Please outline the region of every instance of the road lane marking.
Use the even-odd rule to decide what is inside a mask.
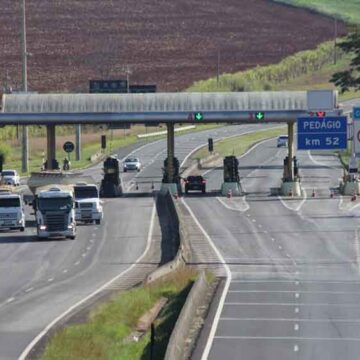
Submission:
[[[313,323],[338,323],[336,322],[343,323],[360,323],[360,319],[352,320],[354,319],[336,319],[332,318],[324,319],[318,318],[304,319],[300,319],[296,318],[296,322]],[[221,317],[220,320],[223,321],[255,321],[253,322],[260,321],[266,321],[277,322],[275,321],[284,322],[294,322],[294,318],[249,318]]]
[[[50,278],[46,281],[51,282],[55,279],[54,278]]]
[[[295,307],[294,311],[295,313],[299,313],[299,308],[297,307]]]
[[[348,341],[355,342],[360,341],[360,336],[359,338],[339,337],[305,337],[296,337],[292,336],[284,337],[270,337],[272,336],[267,337],[263,336],[264,337],[258,336],[259,337],[253,336],[223,336],[219,335],[214,337],[217,339],[238,340],[287,340],[308,341]]]
[[[64,269],[63,272],[63,273],[67,273],[68,271],[68,269]]]
[[[80,263],[80,261],[78,261],[73,264],[76,266],[78,266]]]
[[[312,303],[306,302],[308,303],[288,302],[286,303],[272,302],[257,303],[253,302],[225,302],[225,305],[236,306],[248,305],[255,306],[294,306],[295,304],[299,306],[306,307],[312,306],[325,307],[339,307],[356,308],[360,308],[360,304],[332,303]]]
[[[10,303],[14,301],[15,299],[16,298],[12,297],[8,299],[7,298],[6,303]]]
[[[294,325],[294,331],[299,331],[299,325],[300,324],[296,323]]]
[[[25,360],[32,349],[47,333],[55,324],[70,313],[75,309],[80,306],[93,297],[105,289],[109,286],[114,282],[126,274],[142,260],[149,250],[151,242],[153,232],[155,215],[156,211],[156,207],[154,203],[153,206],[149,228],[146,247],[142,255],[128,268],[122,272],[93,292],[75,304],[71,306],[64,312],[57,317],[44,328],[27,346],[21,354],[17,360]]]
[[[225,260],[211,239],[194,214],[191,209],[184,200],[182,197],[181,200],[182,202],[203,234],[223,265],[225,269],[226,273],[226,280],[224,288],[222,293],[220,299],[213,322],[211,328],[209,336],[206,343],[205,348],[202,355],[201,360],[205,360],[208,358],[213,341],[215,334],[219,321],[225,302],[226,296],[230,286],[232,276],[230,269]]]
[[[299,350],[299,346],[296,344],[295,343],[293,350],[294,348],[294,352],[298,352]]]
[[[31,287],[25,290],[26,294],[27,293],[32,291],[33,289],[33,287]]]

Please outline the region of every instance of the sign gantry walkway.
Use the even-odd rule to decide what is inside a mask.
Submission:
[[[55,125],[82,124],[108,124],[115,125],[140,123],[145,124],[166,123],[168,128],[168,159],[174,159],[174,123],[255,123],[280,122],[289,124],[289,156],[293,154],[293,124],[299,116],[305,116],[311,111],[334,111],[337,107],[337,93],[333,91],[285,91],[281,92],[238,92],[206,93],[157,93],[135,94],[3,94],[2,112],[0,114],[0,126],[11,125],[47,125],[47,160],[50,165],[55,157]],[[172,161],[168,161],[167,175],[170,180],[173,176]]]

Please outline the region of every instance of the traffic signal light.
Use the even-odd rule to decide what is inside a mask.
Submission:
[[[106,135],[101,135],[101,147],[102,149],[106,149]]]
[[[239,182],[240,180],[238,172],[238,159],[234,156],[228,156],[224,158],[224,182]]]
[[[208,150],[209,152],[213,152],[213,140],[214,139],[210,138],[208,140]]]

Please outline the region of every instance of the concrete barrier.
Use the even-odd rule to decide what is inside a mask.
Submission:
[[[208,283],[204,272],[201,272],[198,278],[192,287],[188,295],[185,303],[178,318],[169,340],[166,353],[164,359],[167,360],[180,360],[184,359],[184,350],[186,347],[186,343],[190,328],[193,320],[196,316],[199,307],[202,303],[209,289],[209,283]]]
[[[190,259],[190,250],[187,242],[186,231],[183,224],[179,219],[178,212],[172,195],[168,192],[164,194],[160,193],[157,198],[157,206],[159,219],[162,224],[162,243],[166,243],[168,246],[162,246],[163,251],[171,252],[171,248],[177,243],[177,248],[172,250],[172,260],[169,261],[169,256],[167,256],[162,261],[163,264],[146,278],[145,283],[150,283],[160,278],[170,274],[172,272],[186,265],[186,264]]]

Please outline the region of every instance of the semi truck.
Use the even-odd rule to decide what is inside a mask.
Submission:
[[[37,235],[39,238],[60,237],[75,239],[76,235],[76,227],[74,205],[74,201],[73,186],[67,185],[52,185],[48,186],[40,187],[36,189],[35,197],[33,202],[33,206],[35,213],[37,229]]]
[[[101,201],[99,198],[99,192],[97,186],[94,184],[81,183],[77,183],[74,187],[75,201],[75,220],[78,222],[93,223],[100,224],[103,217],[103,209]]]
[[[114,156],[109,156],[111,157],[106,158],[103,165],[104,178],[102,179],[100,189],[100,197],[114,197],[121,196],[123,192],[122,179],[121,181],[120,170],[121,166],[118,158]]]
[[[0,229],[19,230],[23,232],[25,229],[25,216],[23,202],[21,197],[19,194],[13,193],[10,191],[0,191]]]

